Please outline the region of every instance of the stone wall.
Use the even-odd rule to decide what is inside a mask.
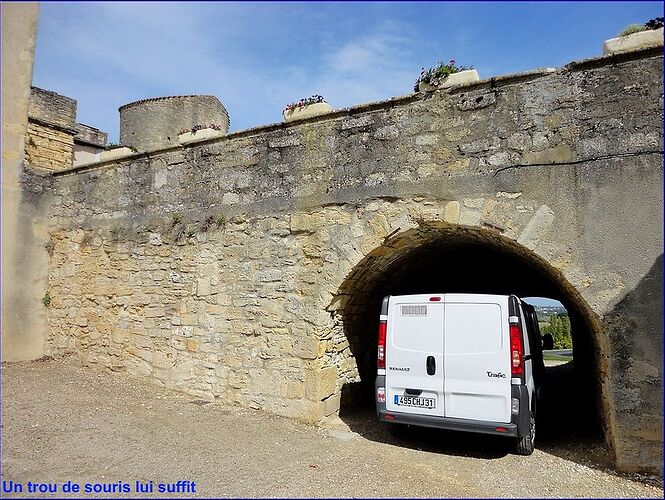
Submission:
[[[29,114],[29,120],[25,150],[26,163],[30,166],[53,171],[71,168],[73,164],[74,152],[74,136],[78,133],[76,128],[76,100],[32,86],[31,92]]]
[[[662,55],[657,50],[574,63],[566,67],[489,80],[428,95],[412,95],[288,124],[279,124],[189,146],[177,147],[55,174],[48,189],[52,206],[48,353],[71,356],[86,363],[132,372],[172,388],[315,422],[334,421],[344,386],[360,381],[361,357],[371,357],[372,330],[350,332],[350,325],[368,306],[386,269],[396,269],[422,247],[444,241],[474,241],[510,255],[539,272],[582,319],[577,342],[598,385],[606,434],[623,469],[662,467],[662,439],[649,429],[662,429],[662,366],[649,353],[662,353],[662,329],[637,319],[642,313],[627,297],[641,297],[652,308],[660,307],[662,295],[650,277],[662,253]],[[640,336],[630,327],[612,328],[611,316],[619,310],[624,325],[646,324],[650,334]]]
[[[134,148],[140,151],[147,151],[167,147],[178,143],[178,136],[182,130],[189,130],[196,126],[216,126],[226,134],[229,127],[229,117],[227,111],[216,96],[193,95],[191,96],[171,96],[147,99],[127,104],[119,108],[120,116],[120,141],[122,145]]]
[[[74,136],[73,132],[66,131],[49,126],[41,124],[31,120],[28,125],[27,138],[25,149],[26,163],[30,166],[54,171],[67,169],[72,167],[73,162]]]
[[[75,128],[77,132],[75,138],[75,142],[78,144],[93,146],[103,149],[106,147],[107,143],[108,134],[99,130],[99,129],[80,123],[76,123]]]
[[[77,104],[76,100],[56,93],[33,86],[31,89],[29,115],[30,118],[40,120],[43,122],[69,129],[75,128],[76,122],[76,108]]]
[[[33,195],[21,182],[26,170],[24,162],[25,140],[30,102],[30,85],[32,76],[39,7],[37,2],[1,2],[0,7],[2,26],[2,163],[1,169],[2,205],[2,361],[35,359],[43,354],[46,325],[46,314],[40,303],[46,289],[46,270],[48,266],[48,256],[43,249],[47,211]]]

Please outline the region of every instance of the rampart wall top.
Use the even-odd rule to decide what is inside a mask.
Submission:
[[[76,142],[104,148],[107,143],[107,133],[103,132],[98,129],[81,123],[77,123],[76,126],[77,135],[75,137]]]
[[[55,92],[49,91],[36,87],[32,87],[31,90],[29,110],[29,118],[65,128],[72,129],[76,126],[76,120],[77,100],[61,95]]]
[[[205,95],[191,95],[189,96],[172,96],[147,99],[127,104],[119,108],[120,116],[120,141],[122,145],[134,148],[141,151],[177,144],[177,135],[184,129],[189,129],[198,125],[217,125],[225,134],[228,130],[229,124],[228,113],[223,105],[215,96]]]

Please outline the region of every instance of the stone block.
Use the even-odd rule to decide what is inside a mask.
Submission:
[[[459,224],[463,225],[474,226],[478,226],[480,222],[481,214],[479,210],[471,209],[464,207],[460,210]]]
[[[540,151],[531,151],[524,154],[522,161],[523,164],[551,164],[565,162],[569,161],[573,159],[573,154],[570,148],[567,144],[560,144],[562,145]]]
[[[519,243],[532,250],[537,246],[541,239],[550,228],[555,219],[554,213],[547,205],[542,205],[536,212],[527,224],[517,240]]]
[[[399,135],[399,129],[394,125],[389,125],[387,126],[381,127],[376,130],[374,134],[374,137],[379,140],[391,140],[396,139]]]
[[[294,340],[292,353],[293,355],[303,359],[316,359],[319,355],[319,342],[317,339],[308,337],[299,337]]]
[[[211,283],[211,277],[204,277],[198,278],[197,283],[197,296],[205,296],[210,295],[212,290]]]
[[[435,134],[423,134],[425,135],[420,135],[415,138],[416,145],[423,146],[428,146],[437,144],[439,140],[439,136]]]
[[[444,216],[444,220],[449,223],[454,224],[458,224],[460,220],[460,203],[457,201],[452,201],[447,203],[445,207]]]
[[[370,115],[366,115],[355,118],[348,119],[342,123],[341,130],[348,130],[358,128],[362,128],[370,126],[374,124],[374,118]]]
[[[282,383],[280,389],[280,396],[287,399],[302,399],[304,396],[304,384],[302,381],[285,379]]]
[[[328,416],[339,413],[341,396],[340,394],[336,394],[331,396],[323,401],[323,409],[322,407],[323,416]]]
[[[317,370],[309,369],[305,371],[305,397],[312,401],[320,401],[334,393],[338,383],[338,377],[337,368],[333,366]]]

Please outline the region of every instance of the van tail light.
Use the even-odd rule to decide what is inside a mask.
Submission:
[[[524,354],[522,342],[522,333],[519,324],[509,324],[510,339],[511,361],[511,374],[515,377],[522,377],[524,373]]]
[[[380,321],[379,325],[378,338],[377,361],[377,369],[385,369],[385,357],[386,341],[387,321]]]

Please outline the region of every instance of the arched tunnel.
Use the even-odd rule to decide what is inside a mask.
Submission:
[[[541,436],[580,436],[601,438],[605,428],[601,389],[600,352],[597,343],[599,329],[594,314],[576,289],[553,266],[530,250],[493,230],[441,224],[437,225],[422,225],[390,239],[363,259],[347,277],[339,292],[348,297],[342,312],[344,331],[356,363],[361,382],[347,384],[342,388],[341,417],[361,407],[369,408],[374,406],[373,388],[376,371],[377,330],[381,303],[384,296],[423,293],[465,293],[514,294],[520,297],[545,297],[560,301],[569,313],[574,354],[573,362],[547,369],[539,412]]]

